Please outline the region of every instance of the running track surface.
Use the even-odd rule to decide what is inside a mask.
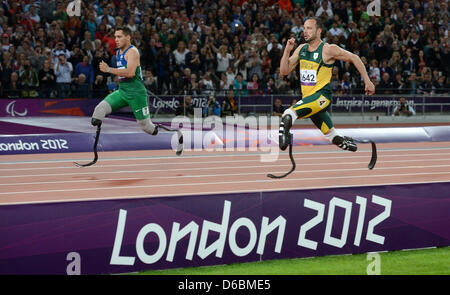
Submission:
[[[292,167],[287,152],[280,153],[277,162],[261,162],[261,151],[214,152],[202,151],[186,151],[178,158],[172,150],[99,152],[99,160],[94,166],[82,168],[74,166],[73,161],[88,162],[92,160],[93,153],[38,154],[28,155],[8,155],[0,156],[0,205],[113,199],[132,198],[161,197],[188,195],[287,190],[378,185],[442,182],[450,181],[450,142],[418,142],[414,143],[394,143],[378,144],[378,161],[374,170],[368,170],[367,165],[371,157],[370,144],[360,144],[356,153],[342,151],[331,145],[319,146],[301,146],[293,148],[297,166],[297,170],[284,179],[269,179],[266,173],[281,174],[286,172]]]

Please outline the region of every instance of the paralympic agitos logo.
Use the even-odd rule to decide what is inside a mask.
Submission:
[[[22,116],[22,117],[27,115],[28,111],[25,107],[25,110],[21,112],[15,110],[15,106],[16,100],[12,101],[6,106],[6,113],[12,116],[13,117],[18,116]]]

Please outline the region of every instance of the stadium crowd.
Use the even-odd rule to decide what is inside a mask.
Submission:
[[[118,88],[118,79],[98,70],[101,59],[115,67],[115,51],[114,30],[116,26],[127,25],[132,32],[132,42],[140,51],[145,86],[154,94],[191,95],[227,94],[230,89],[235,95],[256,94],[301,94],[298,79],[298,70],[285,77],[279,75],[279,64],[287,39],[294,36],[299,44],[303,39],[303,23],[307,17],[316,16],[322,18],[327,30],[321,35],[324,41],[338,45],[360,56],[379,94],[448,94],[449,54],[448,28],[449,24],[449,8],[446,0],[414,1],[382,1],[381,16],[369,16],[367,12],[368,1],[316,0],[135,0],[89,0],[73,2],[81,4],[80,17],[66,10],[71,1],[25,0],[2,0],[0,6],[0,97],[78,97],[101,98]],[[350,63],[336,62],[332,72],[331,85],[335,95],[361,93],[364,86],[358,72]]]

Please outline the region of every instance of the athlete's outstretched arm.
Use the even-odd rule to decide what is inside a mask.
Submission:
[[[126,54],[125,59],[126,57],[127,63],[127,68],[123,69],[120,69],[109,67],[108,64],[103,61],[101,61],[99,67],[102,72],[109,73],[120,76],[124,77],[131,78],[134,76],[139,63],[139,55],[137,51],[135,50],[129,50]]]
[[[346,50],[339,47],[339,46],[332,44],[327,45],[329,46],[324,47],[324,52],[327,59],[335,60],[339,60],[347,62],[352,62],[361,75],[364,81],[365,85],[365,92],[367,95],[371,95],[375,93],[375,86],[371,81],[367,73],[366,69],[359,56],[356,55]]]
[[[282,58],[280,62],[280,74],[284,76],[289,74],[295,68],[298,63],[299,59],[299,54],[301,47],[302,49],[303,44],[298,46],[296,50],[294,52],[292,56],[290,56],[290,52],[291,52],[295,44],[295,40],[296,39],[292,38],[287,41],[285,49]]]

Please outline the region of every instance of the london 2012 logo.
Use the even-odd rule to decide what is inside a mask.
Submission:
[[[20,111],[22,112],[16,110],[15,107],[16,100],[12,100],[6,107],[6,113],[12,116],[13,117],[17,116],[21,116],[22,117],[27,115],[28,111],[25,107],[25,109],[24,111]]]

